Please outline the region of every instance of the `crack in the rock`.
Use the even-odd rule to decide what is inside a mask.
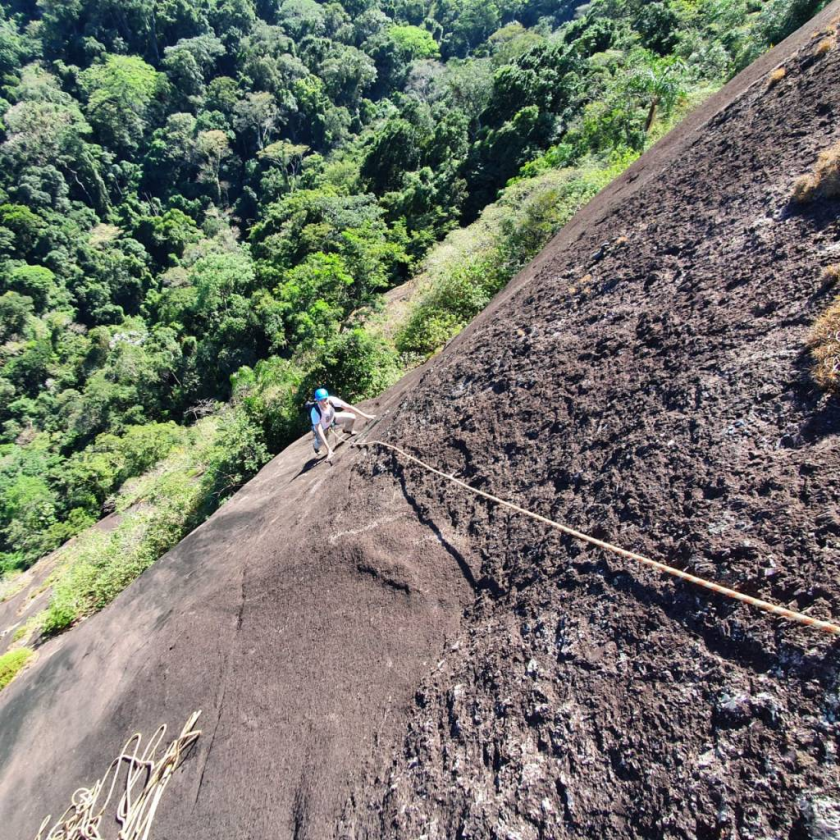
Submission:
[[[293,840],[303,840],[306,836],[307,828],[308,796],[305,790],[303,776],[296,789],[292,808],[293,834]]]
[[[219,703],[217,716],[210,742],[207,754],[203,763],[194,801],[194,806],[197,804],[202,787],[206,771],[215,741],[216,736],[221,719],[226,691],[226,679],[223,685]]]
[[[223,712],[226,694],[229,670],[229,664],[231,657],[232,649],[235,644],[242,627],[246,597],[245,590],[245,582],[247,569],[246,562],[243,562],[242,571],[240,597],[240,603],[237,615],[237,621],[234,635],[225,657],[222,669],[221,691],[217,707],[216,719],[207,753],[203,763],[194,801],[194,808],[198,801],[207,768],[212,752]]]
[[[474,592],[478,592],[482,586],[476,580],[466,559],[444,536],[440,529],[433,520],[430,513],[426,510],[408,490],[407,481],[405,471],[401,464],[395,460],[395,472],[404,497],[415,512],[421,524],[425,525],[432,530],[441,546],[456,562],[465,580]]]
[[[246,562],[243,562],[240,593],[240,604],[237,619],[237,626],[236,628],[237,636],[242,627],[245,603],[246,600],[245,587],[247,567]]]

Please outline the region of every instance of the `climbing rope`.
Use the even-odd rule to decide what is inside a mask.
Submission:
[[[202,733],[194,727],[201,711],[192,713],[178,737],[171,742],[160,759],[156,759],[156,753],[165,736],[166,726],[160,726],[140,755],[141,733],[136,733],[127,741],[120,754],[111,764],[106,774],[91,787],[77,789],[72,797],[72,804],[44,836],[44,832],[51,819],[50,815],[42,822],[36,840],[104,840],[100,831],[103,817],[115,791],[123,764],[128,765],[124,791],[117,806],[116,819],[121,827],[117,840],[147,840],[155,814],[167,784],[183,759],[185,753]],[[107,785],[110,776],[110,784],[104,802],[97,806],[100,795]]]
[[[430,472],[456,484],[463,489],[536,520],[575,538],[678,578],[684,580],[794,622],[809,626],[834,635],[840,635],[840,626],[831,622],[816,619],[802,613],[753,597],[654,560],[598,539],[547,518],[473,487],[460,480],[429,465],[398,447],[379,440],[365,442],[358,442],[357,446],[370,446],[377,445],[396,452]]]

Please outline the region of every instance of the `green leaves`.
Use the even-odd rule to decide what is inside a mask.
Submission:
[[[50,297],[56,290],[55,274],[48,268],[41,266],[22,265],[11,270],[9,278],[9,286],[15,291],[22,295],[31,299],[38,310],[43,310],[47,304]]]
[[[337,254],[324,254],[319,252],[308,256],[302,263],[288,271],[284,276],[284,281],[275,289],[275,295],[280,304],[279,309],[290,341],[296,348],[301,349],[324,344],[329,337],[334,334],[351,311],[352,299],[350,291],[355,279],[348,271],[344,260]]]
[[[503,21],[500,6],[493,0],[440,0],[433,8],[436,20],[440,22],[445,33],[442,40],[442,50],[446,57],[454,56],[463,57],[473,48],[477,46],[495,31]]]
[[[33,654],[32,650],[25,647],[9,650],[0,657],[0,690],[10,683],[13,678],[24,666]]]
[[[62,500],[67,509],[80,508],[95,516],[108,496],[129,478],[140,475],[163,459],[177,445],[184,442],[186,435],[185,430],[170,422],[127,427],[122,437],[108,433],[99,435],[93,443],[83,451],[72,456],[54,474],[54,482],[62,490]]]
[[[417,127],[403,118],[393,118],[378,132],[374,141],[364,160],[361,169],[362,176],[368,180],[372,189],[379,194],[397,189],[401,186],[404,173],[415,169],[421,160],[420,141]]]
[[[281,110],[278,106],[275,98],[266,92],[250,93],[234,106],[234,125],[239,132],[254,139],[258,149],[263,150],[276,132],[281,119]]]
[[[319,35],[323,32],[325,16],[322,6],[314,0],[283,0],[278,10],[278,22],[294,39],[300,39],[307,35]]]
[[[22,336],[28,321],[34,311],[33,300],[13,291],[9,291],[0,296],[0,342],[4,342],[16,336]]]
[[[282,342],[273,336],[274,344],[299,352],[325,343],[374,302],[376,292],[392,284],[408,260],[404,231],[398,226],[389,228],[372,196],[339,196],[332,190],[299,190],[272,205],[265,217],[252,231],[253,250],[258,259],[257,272],[261,284],[272,288],[276,304],[269,310],[282,321],[285,337]]]
[[[218,444],[210,461],[209,470],[213,483],[210,491],[219,503],[235,491],[271,458],[266,446],[263,430],[249,415],[247,411],[242,409],[234,409],[224,413],[219,428]]]
[[[192,315],[199,323],[208,324],[220,318],[230,309],[237,297],[242,298],[252,291],[255,275],[254,267],[246,252],[239,250],[229,252],[213,253],[200,257],[189,270],[189,280],[196,292]]]
[[[50,486],[45,477],[50,467],[57,459],[45,451],[43,446],[33,446],[26,449],[18,447],[0,447],[0,560],[4,555],[15,555],[22,564],[29,564],[57,544],[49,535],[49,529],[55,524],[58,501],[57,493]]]
[[[429,31],[416,26],[405,25],[401,26],[392,26],[388,31],[389,36],[408,61],[413,61],[419,59],[437,58],[441,55],[438,45]]]
[[[137,150],[144,136],[153,103],[166,90],[164,77],[139,57],[113,54],[105,57],[103,62],[93,65],[79,75],[79,83],[87,98],[86,112],[90,121],[104,140],[126,154],[131,155]]]
[[[441,347],[483,309],[509,276],[499,262],[497,254],[491,254],[486,257],[471,258],[454,265],[434,285],[416,308],[397,337],[396,346],[400,352],[427,356]]]
[[[181,257],[189,244],[198,242],[201,237],[199,230],[193,219],[180,210],[173,208],[160,215],[143,217],[138,220],[133,231],[135,238],[145,246],[148,251],[157,261],[160,266],[164,266]]]
[[[299,393],[304,396],[311,394],[313,388],[326,382],[330,383],[330,389],[349,401],[358,401],[377,395],[399,379],[403,371],[397,354],[393,346],[382,338],[362,328],[353,328],[345,331],[335,336],[326,344],[309,372]]]
[[[214,196],[217,203],[221,203],[222,192],[219,177],[222,164],[231,154],[228,138],[224,131],[217,130],[211,130],[198,133],[196,140],[196,149],[201,161],[198,179],[210,183],[214,188]]]

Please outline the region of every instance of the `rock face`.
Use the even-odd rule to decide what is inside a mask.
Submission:
[[[487,314],[432,364],[386,434],[445,472],[556,520],[718,581],[823,617],[840,616],[838,501],[840,494],[840,405],[814,388],[804,345],[809,326],[838,290],[822,287],[823,268],[840,260],[840,201],[794,206],[789,201],[796,178],[811,170],[821,150],[840,140],[840,50],[820,58],[812,33],[840,13],[836,5],[797,47],[776,54],[669,139],[583,212]],[[342,825],[345,837],[512,838],[799,838],[823,836],[840,808],[837,782],[838,643],[580,545],[383,453],[367,469],[394,469],[430,522],[468,536],[479,592],[457,635],[419,689],[402,749],[348,804]],[[768,73],[779,62],[787,68],[783,82],[769,86]]]
[[[840,800],[836,765],[840,695],[837,642],[583,546],[471,495],[379,448],[344,448],[335,467],[308,464],[308,441],[300,441],[277,458],[235,498],[96,617],[44,649],[37,664],[0,694],[0,837],[33,838],[44,815],[63,811],[74,789],[99,777],[130,734],[167,723],[178,729],[193,709],[203,708],[202,739],[166,792],[152,835],[160,840],[375,838],[836,838]],[[800,207],[788,203],[794,183],[840,135],[840,47],[821,53],[811,35],[840,15],[839,2],[737,79],[586,208],[465,333],[379,401],[380,420],[362,436],[397,443],[449,474],[573,527],[819,617],[840,618],[840,405],[813,387],[804,342],[810,324],[836,291],[822,287],[822,269],[840,260],[840,202],[822,199]],[[769,71],[782,62],[785,78],[769,86]]]

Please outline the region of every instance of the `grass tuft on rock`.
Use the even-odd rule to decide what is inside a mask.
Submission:
[[[816,320],[808,341],[814,363],[812,371],[814,379],[821,388],[840,394],[840,296],[838,296],[823,314]],[[836,283],[840,277],[840,265],[832,265],[825,270],[823,276],[825,284]]]
[[[24,666],[33,654],[33,650],[23,647],[6,652],[7,653],[0,656],[0,690],[6,687]]]
[[[823,39],[817,46],[815,53],[818,56],[823,56],[832,50],[835,45],[835,41],[833,37],[829,37]]]
[[[831,199],[840,197],[840,143],[838,143],[820,153],[814,172],[799,179],[794,187],[793,200],[798,203],[806,203],[821,198]]]
[[[778,67],[769,74],[768,81],[768,87],[772,87],[784,79],[786,75],[786,69],[783,67]]]

